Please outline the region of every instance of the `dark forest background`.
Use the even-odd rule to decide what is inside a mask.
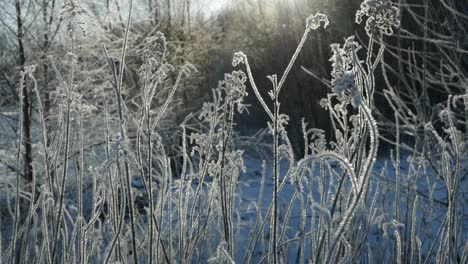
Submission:
[[[289,131],[298,156],[302,156],[302,133],[299,129],[302,118],[312,127],[324,129],[329,137],[333,137],[328,114],[319,104],[329,91],[331,43],[342,43],[345,37],[355,35],[360,40],[367,39],[362,26],[354,23],[354,15],[360,4],[361,0],[297,0],[283,1],[251,0],[219,1],[167,0],[134,0],[133,17],[130,23],[128,49],[124,75],[124,97],[130,109],[138,110],[141,104],[137,95],[141,84],[138,78],[138,70],[142,63],[140,51],[145,38],[159,31],[164,33],[168,42],[170,64],[178,65],[185,62],[193,63],[199,72],[185,81],[175,98],[177,103],[166,122],[165,130],[176,129],[189,113],[196,113],[204,102],[211,98],[211,92],[223,75],[232,70],[231,62],[234,51],[243,51],[249,58],[255,76],[264,76],[274,73],[281,74],[295,50],[303,32],[305,18],[318,11],[328,14],[331,22],[328,27],[311,33],[286,83],[287,92],[280,100],[282,110],[290,116]],[[391,37],[381,37],[387,46],[385,56],[385,77],[378,68],[376,103],[383,130],[390,139],[393,133],[393,114],[383,91],[387,86],[385,78],[392,84],[422,123],[429,121],[437,112],[436,105],[447,99],[448,94],[466,89],[467,57],[468,38],[466,30],[468,5],[465,1],[445,0],[401,0],[393,2],[400,6],[401,28]],[[61,101],[57,91],[57,79],[51,66],[49,56],[60,66],[67,56],[70,40],[67,36],[67,8],[61,0],[19,0],[2,2],[0,16],[0,103],[3,113],[16,111],[19,100],[17,90],[20,70],[29,65],[35,65],[37,80],[42,98],[47,126],[51,127]],[[113,101],[112,96],[103,96],[111,92],[106,74],[106,62],[103,56],[102,45],[118,60],[127,21],[128,1],[109,0],[101,2],[81,1],[77,24],[82,34],[77,37],[78,77],[82,100],[97,108],[94,114],[103,112],[104,100]],[[247,98],[250,115],[242,115],[237,121],[241,132],[247,135],[266,126],[266,117],[253,95]],[[24,122],[38,124],[33,115],[37,110],[36,94],[29,89],[24,89],[23,111],[29,114]],[[270,88],[267,78],[257,78],[258,85],[265,95]],[[444,67],[447,62],[453,65],[451,69]]]

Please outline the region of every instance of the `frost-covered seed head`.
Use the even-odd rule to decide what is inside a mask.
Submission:
[[[166,56],[165,58],[167,47],[166,39],[164,34],[158,31],[152,36],[145,39],[143,47],[136,52],[143,58],[143,63],[139,70],[139,74],[141,79],[143,83],[149,83],[160,82],[164,80],[168,77],[169,73],[173,71],[174,67],[166,62]],[[196,69],[193,66],[185,65],[181,68],[183,75],[187,75]]]
[[[362,100],[359,90],[356,84],[355,78],[355,74],[351,71],[346,71],[342,76],[334,81],[333,86],[333,92],[337,94],[341,100],[347,100],[351,101],[351,103],[356,109],[361,104]]]
[[[329,61],[332,62],[332,73],[331,71],[332,78],[331,82],[332,86],[332,90],[338,97],[342,101],[350,103],[356,108],[359,107],[362,101],[362,97],[358,86],[356,82],[355,63],[360,63],[355,57],[355,52],[361,48],[359,44],[354,40],[354,36],[352,36],[347,38],[342,48],[339,44],[332,44],[331,47],[333,54]]]
[[[186,77],[191,76],[189,75],[193,72],[197,72],[197,71],[196,67],[192,64],[191,63],[188,63],[184,64],[181,68],[181,70],[182,74],[186,76]]]
[[[399,9],[393,5],[390,0],[366,0],[361,3],[360,10],[357,11],[356,16],[356,23],[360,24],[364,15],[368,17],[365,28],[368,35],[372,35],[377,29],[381,30],[384,34],[388,35],[392,35],[393,31],[392,27],[400,27],[399,13]]]
[[[245,105],[243,103],[243,98],[247,95],[245,83],[247,79],[246,74],[242,71],[233,71],[232,74],[226,74],[225,77],[224,83],[226,90],[226,100],[231,101],[237,106],[237,110],[241,113],[245,109]]]
[[[77,26],[81,31],[84,38],[87,34],[85,26],[86,24],[83,17],[84,15],[89,14],[88,10],[83,7],[77,0],[69,0],[65,1],[60,12],[60,18],[66,21],[68,20],[67,29],[70,34],[72,34]]]
[[[157,31],[154,36],[148,37],[145,40],[144,46],[139,52],[145,61],[151,64],[156,66],[160,66],[163,62],[165,58],[166,48],[167,48],[166,39],[163,33]]]
[[[329,22],[328,17],[325,15],[321,13],[316,13],[316,14],[309,16],[306,21],[306,29],[309,30],[315,30],[320,27],[321,22],[325,23],[324,24],[324,28],[326,28],[328,26]]]
[[[225,74],[224,80],[218,82],[218,86],[215,90],[214,94],[215,98],[214,102],[204,103],[199,118],[203,121],[209,122],[214,116],[218,116],[220,110],[226,108],[221,105],[225,103],[232,104],[232,107],[236,107],[237,111],[241,113],[247,108],[243,101],[245,96],[247,95],[245,83],[247,78],[244,72],[239,70],[240,71],[234,71],[230,74]]]
[[[65,1],[62,7],[61,14],[63,16],[67,15],[71,17],[74,17],[78,15],[84,14],[88,12],[86,9],[81,6],[77,0],[67,0],[69,1]]]
[[[235,67],[240,64],[243,63],[245,63],[246,58],[247,58],[245,54],[241,51],[234,53],[232,65]]]
[[[353,54],[361,48],[359,44],[354,40],[354,36],[352,36],[347,38],[342,48],[339,44],[331,44],[330,46],[332,50],[333,54],[329,61],[332,62],[332,73],[331,71],[332,79],[332,84],[336,79],[342,78],[343,74],[347,71],[351,71],[353,68]]]
[[[36,67],[33,63],[32,65],[26,66],[24,68],[24,73],[31,77],[32,78],[36,70]]]
[[[342,75],[343,71],[347,66],[344,61],[342,49],[341,49],[339,44],[335,43],[330,45],[333,54],[329,61],[332,62],[332,70],[331,74],[333,79],[331,80],[338,78]]]

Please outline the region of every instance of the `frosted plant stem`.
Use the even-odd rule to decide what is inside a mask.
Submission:
[[[395,202],[394,219],[399,222],[399,207],[398,205],[400,201],[400,181],[401,177],[400,160],[400,147],[399,149],[400,143],[400,130],[399,119],[396,113],[395,115],[396,135],[396,158],[395,162],[396,176],[396,193]]]
[[[412,214],[411,227],[411,240],[409,241],[417,241],[416,236],[416,230],[417,208],[417,204],[419,196],[416,195],[416,196],[413,202]],[[416,252],[415,245],[416,243],[412,242],[410,246],[410,256],[409,263],[413,263],[414,260],[415,262],[415,250]],[[417,260],[420,261],[420,259]]]
[[[396,239],[397,257],[397,264],[401,264],[402,262],[402,250],[401,237],[398,231],[398,230],[397,226],[394,231],[394,235]]]
[[[178,243],[179,249],[179,254],[182,254],[184,246],[185,228],[186,221],[185,214],[186,216],[185,210],[185,206],[183,202],[183,198],[182,193],[186,178],[187,159],[186,146],[186,130],[185,125],[181,125],[182,129],[182,148],[183,162],[180,177],[179,191],[178,198],[178,215],[179,219],[178,223],[179,235]]]
[[[202,189],[203,183],[204,185],[205,176],[208,170],[208,167],[209,163],[212,153],[212,145],[211,143],[213,140],[215,127],[216,126],[212,125],[218,122],[216,117],[212,116],[210,122],[210,127],[208,135],[208,142],[210,142],[210,143],[207,150],[203,152],[204,160],[200,159],[201,168],[200,171],[201,171],[200,176],[201,177],[195,193],[193,201],[190,215],[192,216],[191,219],[190,226],[193,226],[195,220],[192,220],[195,218],[197,222],[201,216],[197,215],[197,217],[193,217],[197,214],[195,213],[196,208],[196,204],[197,204],[201,194],[200,193]]]
[[[310,30],[311,29],[307,28],[306,29],[304,32],[300,42],[297,47],[294,54],[293,55],[282,76],[278,84],[277,91],[278,89],[278,95],[286,79],[299,54],[302,49],[305,42],[307,38],[308,34]]]
[[[37,81],[31,73],[29,77],[33,79],[34,85],[33,90],[36,94],[38,102],[38,107],[40,119],[42,136],[42,142],[44,154],[44,160],[45,176],[47,180],[47,185],[46,192],[53,193],[53,188],[51,176],[50,171],[50,155],[48,150],[49,142],[48,144],[46,125],[42,103],[41,98],[37,84]],[[41,250],[41,254],[46,247],[47,251],[47,256],[50,263],[51,263],[50,257],[50,248],[48,239],[47,220],[48,211],[44,205],[42,207],[43,211],[42,215],[43,219],[42,220],[42,224],[45,234],[45,238],[46,242],[44,242]],[[54,220],[52,217],[51,221],[51,225],[54,226]],[[44,200],[47,198],[43,198],[42,204],[45,204]],[[38,259],[40,260],[43,258],[41,257]]]
[[[28,227],[28,223],[29,223],[36,213],[37,208],[39,207],[39,203],[35,203],[33,207],[29,210],[29,214],[25,217],[25,222],[18,230],[18,234],[16,235],[20,236],[25,232],[27,232]],[[13,244],[13,240],[5,251],[5,253],[2,258],[1,261],[2,263],[5,262],[5,261],[7,257],[7,252],[9,252],[12,250]]]
[[[75,59],[71,57],[71,71],[70,71],[68,87],[65,89],[67,94],[66,98],[67,104],[66,108],[65,117],[65,142],[64,159],[63,168],[62,183],[60,192],[59,196],[58,211],[56,219],[57,219],[54,235],[52,254],[52,260],[55,261],[57,250],[58,242],[63,215],[63,207],[65,191],[66,182],[68,171],[68,160],[70,140],[70,132],[71,126],[70,122],[71,116],[72,91],[73,87],[75,64]],[[71,54],[74,55],[75,53],[75,37],[73,33],[71,35]],[[61,76],[56,68],[53,63],[54,69],[57,75],[62,82],[63,86],[65,84],[60,76]],[[64,252],[62,248],[62,257]]]
[[[181,70],[178,75],[169,95],[160,111],[153,122],[152,127],[151,125],[151,130],[153,133],[156,127],[166,110],[169,104],[172,100],[178,87],[184,73],[184,70]]]
[[[154,196],[150,194],[149,185],[151,184],[151,180],[152,176],[147,178],[149,178],[147,183],[145,176],[146,175],[143,169],[144,166],[142,161],[141,152],[141,144],[140,144],[142,136],[141,132],[144,131],[140,128],[144,125],[145,121],[149,122],[150,118],[149,115],[150,111],[147,104],[145,107],[145,111],[142,115],[138,131],[137,140],[137,157],[138,163],[140,167],[140,172],[145,192],[149,198]],[[150,221],[150,225],[153,225],[153,229],[158,233],[160,232],[159,224],[154,214],[154,200],[153,203],[150,207],[150,211],[152,208],[152,213],[150,212],[148,220]],[[150,162],[148,162],[148,167],[152,169],[152,159],[153,161],[152,155],[152,151],[153,146],[149,140],[151,137],[147,135],[148,143],[148,158],[151,154]],[[164,254],[165,259],[167,263],[170,263],[170,259],[168,255],[162,239],[158,239]],[[151,134],[150,130],[148,129],[147,134]],[[148,122],[146,125],[149,128]],[[149,243],[154,243],[150,241]],[[150,250],[151,252],[155,250]],[[152,237],[152,235],[149,236]]]
[[[169,246],[167,255],[172,256],[173,241],[173,233],[177,233],[173,231],[173,204],[173,199],[172,186],[174,186],[173,177],[172,178],[173,173],[170,164],[171,161],[169,157],[167,159],[168,169],[167,167],[168,173],[168,189],[167,193],[168,199],[167,197],[168,205],[168,212],[167,216],[168,220],[168,244]]]
[[[266,112],[272,121],[275,118],[268,107],[260,94],[258,89],[255,83],[247,58],[245,58],[245,63],[248,76],[253,89],[256,96],[260,103],[263,107]]]
[[[461,157],[459,134],[455,126],[450,108],[450,105],[452,97],[450,95],[447,104],[447,117],[450,129],[451,137],[451,141],[453,148],[454,156],[454,169],[452,175],[448,172],[445,177],[451,177],[447,184],[448,196],[448,215],[449,219],[447,236],[449,236],[448,253],[449,261],[455,261],[456,257],[457,237],[456,225],[457,227],[457,203],[459,182],[460,170],[460,155]],[[447,164],[447,168],[451,165]]]
[[[110,259],[112,256],[113,250],[116,244],[119,240],[120,234],[124,220],[125,215],[126,199],[122,199],[121,213],[118,224],[117,225],[117,229],[115,232],[114,238],[110,244],[109,250],[108,252],[104,263],[107,264],[109,263]],[[117,168],[119,177],[118,178],[121,182],[122,180],[121,174],[122,175],[120,163],[119,161],[120,157],[118,153],[117,154]],[[118,215],[116,209],[115,216],[116,218]],[[118,257],[121,258],[120,255],[119,253]],[[123,183],[121,183],[121,186],[123,186]],[[114,201],[116,200],[114,197]],[[119,248],[119,252],[120,254],[120,250]]]
[[[84,140],[83,133],[84,135],[83,124],[83,119],[81,111],[79,115],[80,135],[80,162],[79,183],[78,201],[79,217],[79,254],[80,264],[85,264],[85,253],[86,255],[85,248],[86,244],[85,243],[85,235],[83,227],[84,223],[83,210],[83,175],[85,167],[84,164]]]
[[[123,105],[121,93],[121,89],[123,81],[123,73],[125,62],[129,30],[131,19],[133,0],[130,0],[129,14],[125,32],[124,43],[122,50],[120,69],[117,75],[115,68],[117,66],[113,63],[110,65],[113,70],[114,80],[114,86],[117,99],[119,119],[120,131],[121,136],[124,141],[126,139],[126,135],[124,126],[123,111]],[[130,221],[132,244],[133,258],[134,264],[138,264],[138,253],[136,243],[136,231],[134,209],[130,175],[130,169],[127,161],[124,161],[124,168],[126,183],[128,204]],[[106,52],[109,63],[111,63],[108,57]]]
[[[57,220],[56,226],[54,234],[55,238],[54,239],[54,244],[52,252],[52,259],[55,261],[61,224],[62,223],[63,209],[64,197],[68,166],[69,143],[70,127],[70,123],[71,99],[68,95],[67,97],[66,122],[65,127],[66,125],[64,160],[61,189],[59,199],[58,209]]]
[[[271,202],[266,213],[264,218],[258,230],[254,239],[252,239],[253,243],[252,244],[252,249],[249,251],[254,252],[255,252],[257,245],[257,243],[265,227],[269,217],[273,210],[273,202]],[[278,189],[278,193],[280,193],[286,184],[287,181],[282,181],[279,186]],[[268,258],[271,255],[269,251],[267,255]],[[260,188],[263,188],[264,190],[264,185]],[[261,177],[264,178],[262,177],[266,177],[266,175]],[[266,174],[264,171],[263,174]]]
[[[339,181],[339,184],[333,200],[333,202],[330,213],[330,217],[332,220],[337,206],[338,204],[340,194],[342,194],[341,190],[342,190],[345,178],[346,178],[346,173],[343,173]],[[319,244],[316,251],[317,253],[314,264],[315,263],[319,263],[320,258],[321,256],[323,244],[325,243],[326,235],[327,235],[327,231],[325,230],[322,234]],[[344,162],[342,161],[347,161],[347,159],[346,158],[341,161],[347,169],[349,174],[351,174],[349,176],[352,180],[354,176],[355,178],[354,170],[352,166],[349,162]],[[326,153],[323,155],[318,156],[318,158],[330,156]],[[351,157],[351,158],[356,155],[354,152]],[[340,161],[340,158],[336,160]]]
[[[334,250],[338,243],[349,222],[352,218],[355,210],[366,188],[368,179],[374,165],[377,154],[378,144],[378,134],[377,125],[375,121],[370,112],[369,108],[365,104],[361,104],[360,108],[366,118],[366,120],[370,133],[370,146],[369,155],[366,160],[365,165],[360,176],[361,181],[359,185],[359,191],[351,200],[350,205],[346,211],[343,218],[340,223],[337,230],[334,235],[333,240],[330,247],[326,258],[325,263],[329,263],[332,259],[334,252]]]
[[[287,234],[288,228],[285,227],[287,227],[293,210],[294,202],[297,200],[301,193],[299,191],[295,191],[292,198],[291,198],[287,209],[284,217],[283,226],[281,233],[278,240],[282,242],[284,238],[287,238]]]
[[[278,218],[278,194],[279,172],[279,157],[278,153],[279,149],[278,138],[278,117],[279,111],[278,92],[276,84],[276,78],[274,83],[273,81],[273,91],[275,95],[274,98],[274,129],[273,127],[274,141],[274,175],[273,180],[274,180],[273,203],[273,212],[272,216],[273,220],[272,221],[273,225],[272,238],[272,243],[273,263],[276,264],[278,263],[278,244],[277,240]]]
[[[105,171],[109,177],[110,189],[110,195],[111,197],[109,206],[110,208],[109,215],[113,216],[111,223],[112,223],[113,231],[117,239],[116,243],[119,250],[117,259],[119,260],[121,259],[120,248],[120,239],[118,235],[120,229],[117,217],[118,215],[115,198],[116,197],[112,175],[109,171]],[[110,135],[109,118],[107,101],[104,97],[105,124],[106,122],[106,160],[110,160]]]
[[[227,216],[226,193],[226,185],[224,177],[224,168],[226,145],[226,121],[224,117],[223,119],[222,130],[222,139],[221,162],[221,167],[219,179],[220,189],[220,193],[221,207],[223,223],[224,233],[224,241],[227,243],[228,251],[231,246],[230,244],[229,233],[229,229]],[[226,105],[225,103],[224,112],[225,113],[226,111]]]
[[[229,253],[233,257],[234,255],[233,246],[233,238],[231,222],[230,216],[232,211],[230,206],[228,204],[233,196],[228,197],[227,187],[226,182],[225,167],[227,146],[230,139],[232,133],[234,114],[233,103],[229,101],[229,105],[226,101],[223,112],[225,113],[229,112],[227,119],[223,117],[222,132],[222,141],[221,160],[220,181],[221,203],[224,228],[224,237]]]
[[[264,159],[262,162],[262,173],[259,194],[257,202],[257,216],[255,224],[252,230],[254,233],[257,229],[257,228],[262,220],[262,213],[261,209],[263,208],[263,198],[265,186],[266,170],[266,163]],[[249,242],[247,248],[247,252],[245,257],[244,258],[242,263],[251,263],[252,261],[252,257],[254,250],[250,250],[251,247],[254,242],[256,243],[258,238],[258,234],[256,239],[253,239],[253,237],[250,237]],[[257,234],[263,231],[261,229]]]
[[[16,165],[16,185],[15,192],[16,190],[15,204],[14,227],[11,252],[12,263],[15,263],[16,255],[16,244],[18,232],[20,217],[20,174],[19,170],[20,166],[22,150],[23,142],[23,124],[22,126],[23,118],[23,114],[21,114],[20,113],[18,123],[19,130],[18,149],[17,147]],[[24,77],[24,72],[22,72],[20,77],[19,102],[19,108],[18,112],[22,113],[21,110],[23,106],[23,98],[22,100],[23,95]]]
[[[150,223],[149,236],[149,242],[148,263],[153,263],[153,228],[154,230],[152,218],[154,214],[153,196],[152,177],[152,168],[153,166],[152,161],[153,157],[152,156],[152,143],[151,139],[152,133],[150,122],[150,115],[149,102],[146,102],[146,122],[148,137],[147,135],[148,145],[148,162],[147,160],[148,166],[148,185],[149,193],[148,197],[149,201],[149,212],[150,216],[149,219]]]
[[[37,81],[31,73],[29,77],[33,79],[34,85],[33,90],[36,94],[36,95],[38,102],[38,108],[41,126],[42,138],[43,149],[45,157],[44,159],[45,167],[44,165],[45,172],[45,176],[47,180],[49,191],[53,191],[50,175],[50,170],[49,172],[50,163],[49,165],[50,159],[49,152],[47,148],[48,144],[47,135],[46,125],[42,103],[41,97],[39,91],[37,84]]]
[[[300,193],[300,211],[301,213],[299,231],[301,235],[300,240],[298,243],[299,245],[297,250],[296,259],[297,261],[298,259],[298,263],[304,263],[304,257],[306,249],[306,229],[307,215],[306,202],[304,202],[304,198],[302,193]]]
[[[193,241],[191,245],[188,245],[189,249],[187,251],[185,257],[187,262],[188,261],[189,261],[191,256],[193,256],[193,252],[199,240],[202,238],[206,231],[207,226],[210,221],[210,216],[213,209],[213,206],[211,206],[212,202],[215,197],[214,192],[210,192],[207,205],[208,204],[209,205],[207,211],[206,215],[206,219],[201,228],[199,228],[199,233],[192,240],[192,235],[191,233],[189,238]],[[199,218],[197,221],[199,226],[200,221]],[[200,213],[198,217],[201,217],[201,213]]]
[[[368,75],[366,76],[368,80],[367,79],[368,84],[363,87],[365,87],[367,103],[369,105],[371,105],[371,101],[373,97],[374,89],[373,85],[368,85],[374,83],[373,82],[373,78],[374,78],[372,66],[372,60],[374,41],[374,33],[373,33],[375,29],[372,29],[372,33],[369,37],[368,47],[366,60],[367,70]]]
[[[47,221],[47,216],[49,212],[48,207],[50,207],[46,204],[47,200],[47,198],[44,194],[42,201],[42,213],[43,211],[42,218],[43,216],[42,222],[44,233],[44,240],[42,246],[41,253],[41,255],[43,251],[45,251],[46,257],[48,263],[52,263],[51,256],[50,248],[48,224]],[[40,257],[39,260],[42,260],[42,257]]]
[[[156,253],[159,254],[159,245],[160,245],[164,256],[167,263],[170,263],[170,249],[166,249],[165,244],[164,246],[162,235],[162,231],[161,227],[163,226],[164,208],[165,198],[166,193],[171,190],[168,190],[169,187],[166,178],[171,177],[168,171],[170,167],[169,164],[170,161],[166,159],[167,155],[165,153],[163,148],[160,149],[162,150],[164,174],[168,177],[163,177],[162,184],[160,191],[161,194],[160,199],[160,209],[161,214],[159,223],[157,220],[156,215],[153,215],[154,227],[157,233],[157,240],[159,243],[156,249]],[[169,244],[169,248],[173,245]]]

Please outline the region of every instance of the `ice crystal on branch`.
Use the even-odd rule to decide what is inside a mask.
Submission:
[[[397,7],[393,6],[392,2],[389,0],[365,0],[360,7],[356,14],[356,23],[361,24],[363,15],[369,17],[366,21],[365,30],[369,36],[373,34],[377,29],[381,30],[384,34],[388,35],[392,35],[393,31],[392,26],[399,27],[400,25],[399,11]]]

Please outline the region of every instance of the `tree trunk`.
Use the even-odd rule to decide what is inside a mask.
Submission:
[[[32,153],[31,140],[31,122],[30,99],[29,101],[30,94],[28,90],[27,85],[24,85],[22,89],[23,89],[23,98],[19,98],[23,101],[23,105],[22,109],[23,121],[21,125],[23,126],[23,135],[24,151],[23,157],[25,165],[24,166],[24,173],[27,183],[31,183],[33,180]],[[16,17],[17,27],[17,37],[19,49],[19,65],[21,70],[24,71],[24,67],[26,62],[26,58],[25,53],[23,42],[23,23],[21,15],[21,8],[19,0],[15,0]]]
[[[167,29],[166,38],[169,39],[170,39],[171,27],[171,18],[172,20],[171,13],[171,0],[167,0],[166,2],[167,6]]]

